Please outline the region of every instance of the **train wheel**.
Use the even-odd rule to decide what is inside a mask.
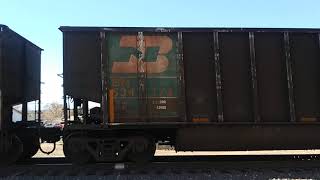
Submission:
[[[26,138],[21,138],[23,145],[23,151],[21,155],[20,160],[26,160],[32,158],[38,151],[40,147],[40,143],[38,137],[30,137]]]
[[[154,139],[153,138],[149,138],[142,136],[138,136],[140,137],[133,137],[131,141],[131,147],[128,153],[128,159],[131,161],[138,163],[145,163],[151,161],[154,156],[156,148]]]
[[[73,163],[76,164],[84,164],[88,163],[92,160],[92,156],[91,155],[88,151],[87,148],[87,144],[84,137],[77,135],[69,135],[64,141],[63,150],[66,157],[69,160]]]
[[[10,134],[6,132],[0,132],[0,165],[6,165],[11,164],[17,161],[20,157],[23,151],[23,146],[22,142],[19,138],[19,137],[14,134]]]

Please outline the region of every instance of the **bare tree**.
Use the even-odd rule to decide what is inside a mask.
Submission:
[[[52,121],[56,122],[57,121],[61,121],[63,117],[63,105],[56,102],[52,102],[54,103],[47,104],[43,110],[42,111],[42,118],[48,121]]]

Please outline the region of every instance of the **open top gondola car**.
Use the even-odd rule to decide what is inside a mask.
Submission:
[[[248,150],[271,149],[307,149],[320,147],[320,128],[319,124],[320,104],[319,98],[320,86],[320,72],[319,29],[284,29],[198,28],[106,28],[84,27],[60,27],[63,33],[64,59],[63,64],[65,120],[66,124],[64,134],[64,151],[67,157],[77,163],[87,162],[91,159],[98,161],[129,159],[135,161],[145,161],[151,159],[155,150],[155,143],[160,141],[174,146],[177,151],[195,150]]]

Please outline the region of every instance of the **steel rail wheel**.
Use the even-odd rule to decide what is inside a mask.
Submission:
[[[131,147],[128,153],[128,159],[131,161],[138,163],[146,163],[150,161],[151,161],[154,156],[156,148],[155,142],[153,138],[149,138],[145,136],[139,136],[130,138],[131,140],[130,145],[131,143]]]
[[[87,146],[86,137],[78,134],[71,134],[64,139],[63,150],[66,157],[69,160],[73,163],[76,164],[84,164],[89,163],[92,159],[92,157],[90,153],[87,149]]]
[[[40,147],[40,142],[38,137],[30,137],[22,138],[21,136],[20,140],[21,139],[23,146],[23,151],[20,157],[20,160],[26,160],[32,158],[38,151]]]
[[[6,132],[0,132],[0,165],[7,165],[12,164],[15,162],[20,158],[23,151],[23,144],[22,142],[17,135]]]

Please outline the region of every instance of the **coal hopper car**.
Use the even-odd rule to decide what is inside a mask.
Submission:
[[[174,146],[177,151],[246,150],[303,149],[315,149],[320,147],[320,52],[319,29],[266,29],[244,28],[123,28],[83,27],[59,27],[63,34],[63,42],[64,114],[65,118],[64,141],[64,154],[75,163],[84,163],[91,160],[104,161],[130,160],[139,162],[150,160],[154,155],[156,143],[160,142]]]
[[[15,32],[5,25],[0,25],[0,165],[13,163],[19,160],[26,160],[36,154],[40,147],[40,138],[42,137],[46,140],[51,142],[59,140],[59,133],[57,136],[55,130],[46,130],[41,127],[41,123],[40,116],[41,112],[40,101],[40,89],[41,55],[42,49]]]

